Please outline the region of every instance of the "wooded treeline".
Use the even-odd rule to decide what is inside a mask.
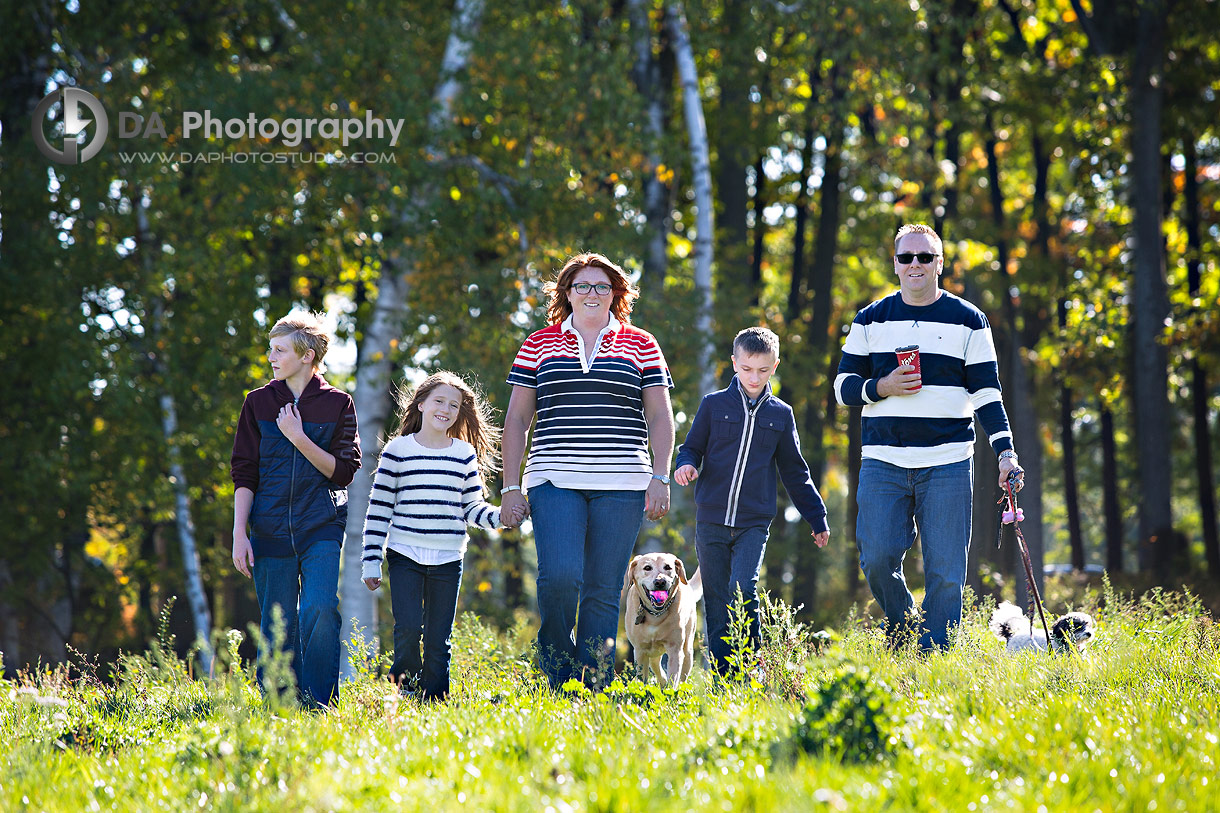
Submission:
[[[501,410],[508,402],[504,378],[520,340],[544,323],[543,283],[572,252],[600,250],[640,275],[635,323],[657,335],[673,370],[680,442],[704,389],[727,381],[731,335],[749,323],[771,325],[782,337],[781,395],[796,407],[805,451],[831,510],[832,545],[816,550],[802,522],[773,524],[766,585],[826,622],[864,598],[852,538],[860,414],[835,407],[831,384],[844,331],[859,307],[893,288],[892,235],[902,222],[933,222],[946,241],[945,285],[983,308],[995,329],[1007,405],[1028,483],[1021,500],[1035,560],[1140,573],[1167,585],[1220,576],[1215,496],[1220,208],[1220,3],[1215,0],[793,0],[421,3],[237,0],[222,4],[5,1],[0,144],[0,360],[8,389],[0,436],[4,529],[0,538],[0,645],[6,668],[65,659],[69,647],[104,655],[148,640],[165,599],[176,594],[187,641],[198,624],[242,627],[256,614],[251,588],[229,562],[233,488],[227,471],[234,424],[244,393],[267,380],[266,329],[294,306],[329,311],[337,321],[329,377],[355,394],[369,477],[391,412],[388,390],[410,370],[450,368],[478,381]],[[179,154],[286,152],[278,140],[182,137],[180,113],[207,109],[218,118],[379,117],[405,120],[401,141],[342,145],[316,135],[294,150],[311,153],[389,152],[397,163],[200,163]],[[516,532],[474,537],[460,606],[497,618],[532,607],[531,539]],[[109,111],[111,138],[98,156],[80,165],[53,164],[35,148],[32,113],[47,92],[66,84],[92,91]],[[1013,596],[1020,587],[1008,549],[996,554],[995,459],[982,443],[977,458],[973,586]],[[643,540],[694,557],[690,496],[664,524],[647,523]],[[118,111],[162,114],[169,137],[115,138]],[[342,583],[344,617],[377,622],[357,568]],[[352,553],[369,482],[356,480],[347,550]],[[129,160],[136,150],[165,160]]]

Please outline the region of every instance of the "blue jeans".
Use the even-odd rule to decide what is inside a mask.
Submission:
[[[294,557],[255,557],[253,576],[260,609],[260,629],[266,646],[273,643],[273,606],[280,606],[284,625],[283,650],[292,652],[292,667],[302,701],[310,708],[320,708],[337,701],[340,647],[339,636],[341,623],[338,608],[338,587],[341,540],[316,541]]]
[[[709,655],[713,665],[721,675],[729,671],[730,644],[725,639],[729,632],[729,607],[736,599],[736,593],[740,589],[749,619],[749,644],[753,648],[758,646],[760,629],[756,596],[758,579],[769,533],[769,527],[736,528],[710,522],[696,522],[696,545],[703,584]]]
[[[907,469],[873,459],[863,459],[859,478],[858,497],[857,542],[862,570],[887,619],[887,631],[892,643],[898,643],[915,604],[902,572],[905,554],[913,546],[918,526],[923,552],[925,587],[919,643],[921,651],[947,647],[949,630],[960,624],[972,518],[973,459],[939,466]]]
[[[538,560],[537,596],[541,623],[538,640],[541,667],[553,689],[579,674],[589,685],[604,685],[613,673],[615,646],[620,613],[619,600],[624,575],[643,519],[645,491],[590,490],[564,489],[545,481],[532,487],[528,494]]]
[[[391,669],[391,678],[406,687],[419,690],[424,700],[443,700],[448,696],[450,685],[451,639],[463,568],[462,560],[434,566],[423,565],[392,550],[387,550],[387,559],[394,626],[394,659]],[[421,659],[421,636],[424,654]]]

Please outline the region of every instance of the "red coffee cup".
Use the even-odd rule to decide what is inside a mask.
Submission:
[[[911,346],[899,347],[895,351],[899,365],[908,365],[913,367],[916,374],[921,374],[919,349],[918,345],[909,345]],[[921,384],[917,389],[923,388]]]

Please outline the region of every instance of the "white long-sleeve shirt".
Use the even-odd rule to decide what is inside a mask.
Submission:
[[[413,435],[395,437],[384,447],[375,475],[363,532],[362,578],[380,578],[386,547],[408,556],[417,549],[452,552],[455,560],[464,554],[469,538],[465,528],[469,524],[490,529],[500,527],[500,509],[484,501],[482,480],[478,470],[476,452],[469,443],[455,438],[447,449],[433,449],[422,446]]]

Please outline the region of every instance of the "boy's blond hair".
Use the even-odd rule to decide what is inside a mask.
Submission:
[[[323,314],[310,312],[296,312],[279,319],[272,328],[269,334],[269,338],[289,337],[297,356],[303,356],[309,349],[314,351],[312,365],[316,370],[328,350],[329,339],[322,325]]]

